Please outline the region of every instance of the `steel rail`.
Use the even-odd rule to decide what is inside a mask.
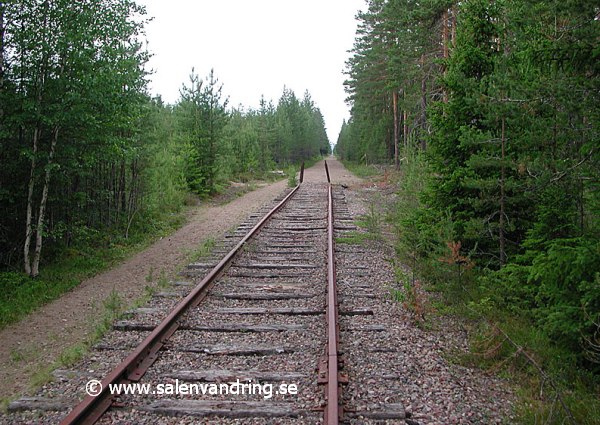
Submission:
[[[207,290],[210,285],[225,269],[248,240],[255,235],[270,218],[296,193],[301,185],[297,185],[292,191],[260,220],[242,239],[203,279],[183,300],[179,302],[171,312],[136,348],[131,354],[110,372],[101,382],[101,389],[97,396],[88,395],[59,423],[63,425],[84,424],[95,424],[110,407],[113,401],[113,396],[109,390],[109,385],[121,383],[137,382],[158,357],[158,352],[170,337],[179,327],[179,320],[185,311],[198,305],[206,295]]]
[[[324,412],[324,424],[329,425],[338,425],[341,414],[339,405],[340,397],[338,366],[338,316],[335,261],[334,254],[334,245],[333,206],[332,185],[328,184],[328,269],[327,274],[328,278],[327,293],[327,310],[326,315],[328,331],[327,352],[327,393],[326,406]]]

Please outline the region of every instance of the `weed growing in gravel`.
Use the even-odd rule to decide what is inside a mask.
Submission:
[[[200,246],[195,250],[190,253],[188,257],[188,263],[196,261],[200,259],[208,256],[216,246],[216,242],[213,238],[209,238],[204,240]]]
[[[405,294],[402,290],[395,288],[390,288],[390,295],[392,300],[399,303],[404,303],[406,299],[406,295]]]
[[[78,344],[65,350],[60,354],[59,358],[59,362],[61,366],[69,367],[72,366],[80,360],[84,356],[88,349],[87,344]]]
[[[13,350],[10,352],[10,356],[11,362],[17,363],[22,361],[25,357],[23,353],[19,350]]]
[[[244,246],[244,248],[245,252],[252,253],[256,252],[258,246],[256,241],[254,240],[249,240]]]
[[[425,295],[420,292],[419,281],[414,278],[414,274],[405,271],[401,268],[395,265],[395,273],[397,286],[403,289],[393,289],[403,295],[396,295],[395,300],[403,304],[406,309],[413,313],[417,324],[424,324],[426,321],[426,313],[431,310],[429,303]]]
[[[286,170],[285,174],[287,175],[288,179],[288,187],[293,187],[297,186],[297,182],[296,175],[297,173],[295,167],[291,166]]]
[[[58,364],[42,367],[36,370],[36,371],[32,376],[29,384],[30,388],[34,389],[39,387],[52,381],[53,379],[52,371],[61,365]]]
[[[369,240],[374,240],[373,235],[369,233],[360,232],[356,231],[351,231],[344,234],[344,236],[340,236],[335,238],[335,242],[341,244],[359,245]]]
[[[83,358],[92,346],[100,340],[112,326],[113,322],[121,317],[125,311],[126,305],[123,299],[114,289],[109,296],[103,301],[103,310],[99,318],[94,317],[94,321],[97,321],[93,331],[85,341],[74,345],[65,349],[53,364],[37,369],[30,379],[30,388],[37,388],[53,380],[52,371],[58,368],[65,367],[71,367]]]
[[[102,338],[111,327],[114,321],[121,317],[126,308],[126,304],[122,297],[117,292],[113,290],[103,303],[104,311],[93,333],[91,340],[85,345],[89,346]]]
[[[377,211],[376,211],[374,203],[371,203],[369,207],[368,213],[360,217],[356,222],[357,225],[365,229],[372,235],[372,239],[381,239],[381,222],[382,224],[381,214]]]
[[[369,240],[382,240],[381,227],[381,215],[376,210],[374,204],[370,204],[369,212],[355,221],[355,224],[365,230],[367,230],[362,232],[358,231],[350,231],[343,234],[343,236],[339,236],[335,238],[336,243],[349,244],[361,244]]]
[[[167,277],[166,273],[164,269],[161,269],[158,281],[158,287],[163,288],[167,287],[169,285],[169,281]]]
[[[28,363],[34,359],[38,356],[39,352],[36,346],[25,344],[18,348],[11,350],[10,355],[10,361],[14,363],[19,363],[21,362]]]
[[[148,274],[145,278],[146,282],[151,283],[154,279],[153,272],[154,274],[154,268],[155,267],[151,266],[150,267]]]

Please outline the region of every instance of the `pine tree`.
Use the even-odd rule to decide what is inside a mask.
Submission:
[[[226,111],[227,99],[222,99],[222,89],[212,69],[205,83],[192,69],[189,86],[184,85],[180,91],[180,100],[176,108],[176,114],[178,118],[180,135],[188,149],[189,161],[187,165],[186,178],[191,189],[195,192],[202,195],[215,193],[218,164],[217,159],[223,144],[222,139],[222,132],[228,120],[228,115]]]

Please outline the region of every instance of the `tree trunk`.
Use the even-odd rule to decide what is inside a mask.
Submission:
[[[119,201],[120,205],[118,209],[119,215],[117,220],[118,222],[123,214],[127,215],[127,198],[126,194],[127,190],[126,180],[126,166],[125,159],[123,158],[120,165],[119,187],[118,192],[119,190]]]
[[[108,196],[109,198],[109,202],[107,212],[106,225],[111,226],[114,221],[112,218],[113,214],[113,210],[117,208],[118,204],[117,191],[116,176],[115,165],[114,161],[111,161],[110,166],[110,173],[108,177],[109,181],[109,188],[110,188]]]
[[[39,273],[39,266],[41,255],[43,236],[45,212],[47,201],[51,172],[51,167],[53,163],[53,158],[58,138],[59,128],[55,126],[53,133],[53,138],[51,144],[48,160],[48,163],[46,167],[45,174],[44,185],[38,213],[38,223],[36,229],[36,245],[31,270],[31,276],[36,277]]]
[[[444,61],[443,68],[443,74],[445,77],[447,68],[446,61],[449,57],[448,42],[448,10],[445,10],[442,17],[442,53]],[[448,98],[447,93],[445,89],[443,89],[443,102],[448,102]]]
[[[506,261],[505,238],[505,185],[506,171],[505,164],[506,150],[505,127],[505,117],[502,118],[501,135],[501,166],[500,195],[500,206],[499,231],[500,264],[504,265]]]
[[[31,239],[33,232],[32,224],[33,216],[32,218],[33,204],[33,195],[35,182],[36,157],[37,153],[39,132],[39,128],[36,126],[33,133],[33,141],[32,139],[33,149],[31,163],[30,180],[29,178],[26,217],[26,229],[24,247],[24,269],[27,274],[31,275],[30,249]]]
[[[451,28],[450,33],[450,42],[452,47],[454,47],[456,43],[456,28],[457,14],[456,7],[454,4],[451,9],[451,19],[450,24]]]
[[[393,116],[394,132],[393,136],[394,150],[394,162],[396,170],[400,169],[399,168],[399,144],[398,135],[399,131],[398,118],[398,91],[394,89],[392,94],[393,108]]]
[[[409,144],[408,137],[408,113],[405,109],[403,112],[403,140],[405,149],[407,149]]]
[[[421,118],[423,133],[424,133],[427,127],[427,87],[425,74],[424,73],[421,82]],[[424,152],[426,150],[427,146],[426,138],[424,134],[421,134],[421,138],[420,143],[421,148]]]
[[[0,0],[0,99],[2,99],[4,90],[3,91],[4,81],[4,36],[5,32],[4,23],[4,12],[5,8],[4,3]],[[4,101],[0,101],[0,121],[4,114],[3,105]]]
[[[448,10],[447,10],[443,12],[442,23],[442,40],[443,54],[443,58],[446,59],[449,57],[449,48],[448,44],[449,40],[448,21],[449,17]]]
[[[421,70],[421,111],[420,124],[421,128],[420,137],[420,146],[421,150],[425,151],[427,146],[425,134],[427,127],[427,76],[425,68],[425,55],[421,55],[419,62]]]

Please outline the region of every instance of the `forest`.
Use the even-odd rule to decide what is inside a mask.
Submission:
[[[307,91],[301,99],[285,86],[277,103],[261,98],[259,108],[231,108],[215,71],[201,77],[193,68],[188,81],[182,82],[179,99],[173,106],[149,95],[146,64],[151,54],[143,48],[144,26],[149,22],[144,8],[129,0],[22,0],[0,2],[0,213],[0,275],[2,327],[33,307],[28,304],[14,311],[21,293],[34,297],[35,288],[42,289],[44,302],[77,283],[77,279],[60,289],[67,277],[52,272],[56,264],[70,263],[72,268],[90,268],[88,275],[98,271],[97,250],[119,249],[148,235],[158,235],[191,197],[203,199],[224,190],[231,180],[245,181],[272,176],[272,170],[292,167],[330,151],[323,116]]]
[[[507,372],[541,370],[523,377],[523,392],[530,395],[523,407],[526,423],[597,423],[600,368],[600,141],[598,132],[600,96],[600,7],[594,1],[514,0],[369,0],[363,12],[359,12],[356,40],[347,67],[346,88],[352,116],[340,132],[334,152],[349,164],[389,163],[399,171],[397,201],[389,220],[396,232],[398,257],[419,277],[405,278],[406,287],[425,281],[445,295],[446,302],[470,317],[484,317],[472,342],[477,349],[481,364]]]
[[[334,153],[351,168],[383,163],[396,171],[394,205],[385,218],[395,233],[396,257],[410,272],[399,270],[401,284],[414,309],[422,313],[438,310],[471,318],[472,357],[456,361],[485,367],[521,382],[520,420],[524,423],[597,423],[600,413],[600,164],[600,5],[594,0],[368,0],[359,14],[356,38],[346,70],[346,89],[352,114],[340,131]],[[300,97],[284,86],[279,100],[260,99],[259,108],[231,107],[215,70],[201,76],[192,68],[174,105],[149,94],[147,63],[151,54],[143,46],[146,10],[131,0],[0,0],[0,329],[109,265],[104,252],[119,252],[177,226],[183,205],[221,193],[232,180],[273,179],[271,170],[289,170],[330,150],[323,115],[307,91]],[[427,306],[417,294],[425,284],[441,294],[444,301]]]

